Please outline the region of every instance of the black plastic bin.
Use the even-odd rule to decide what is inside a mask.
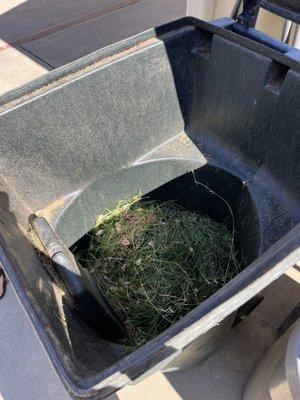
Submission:
[[[192,18],[184,18],[101,50],[46,75],[0,98],[1,172],[1,261],[63,382],[74,397],[104,397],[127,384],[135,382],[160,369],[172,370],[192,365],[210,354],[231,328],[236,310],[279,276],[300,258],[300,170],[299,166],[300,90],[300,52],[277,41],[268,47],[268,37],[253,30],[263,44],[234,32],[233,20],[227,18],[209,24]],[[97,335],[76,312],[72,297],[62,290],[42,263],[27,234],[29,214],[35,213],[47,220],[62,243],[71,249],[92,228],[96,215],[116,202],[139,192],[160,199],[177,199],[188,208],[210,215],[214,219],[230,224],[227,205],[215,193],[226,199],[234,214],[237,247],[247,266],[237,277],[158,337],[128,356],[123,357],[118,345]]]

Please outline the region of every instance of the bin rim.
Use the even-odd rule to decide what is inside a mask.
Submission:
[[[253,29],[261,38],[266,44],[262,44],[245,37],[234,31],[235,20],[228,18],[221,18],[214,21],[208,22],[203,21],[194,17],[187,16],[141,33],[95,51],[85,56],[49,72],[33,80],[26,84],[5,93],[0,96],[0,114],[29,101],[36,96],[46,93],[52,90],[92,71],[110,63],[128,56],[140,50],[156,44],[163,40],[166,35],[175,35],[179,30],[187,28],[195,29],[199,28],[233,42],[255,52],[279,62],[295,71],[300,73],[300,50],[287,45],[291,49],[284,54],[267,45],[268,41],[282,45],[281,41],[272,38],[268,35]]]

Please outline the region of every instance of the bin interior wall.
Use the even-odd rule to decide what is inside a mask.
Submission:
[[[72,196],[87,187],[98,175],[116,174],[155,148],[183,132],[184,123],[171,67],[163,41],[157,41],[150,48],[127,57],[35,98],[2,114],[0,118],[1,195],[0,214],[2,226],[3,244],[13,262],[14,269],[41,322],[44,326],[65,369],[75,384],[92,378],[121,357],[119,348],[98,338],[74,313],[72,299],[54,283],[32,245],[27,233],[27,219],[30,214],[51,204],[62,208]],[[183,58],[189,67],[191,38],[185,33],[180,46]],[[103,207],[114,194],[115,187],[107,188]],[[171,164],[168,174],[170,179],[179,173]],[[155,187],[157,176],[153,176],[151,181]],[[84,212],[88,211],[88,205],[84,204]],[[97,199],[101,190],[97,187]],[[68,241],[68,230],[64,238]],[[84,226],[79,229],[89,229]]]
[[[56,229],[69,246],[90,228],[91,221],[84,227],[82,221],[95,218],[95,211],[91,206],[97,201],[102,207],[135,192],[137,181],[143,194],[184,172],[192,164],[179,164],[174,156],[167,160],[160,156],[158,163],[139,163],[138,160],[185,132],[196,145],[207,164],[229,171],[243,182],[253,201],[262,238],[261,252],[291,229],[298,219],[300,173],[296,156],[299,149],[299,74],[274,64],[273,60],[193,26],[155,40],[146,47],[48,91],[0,115],[1,160],[0,173],[4,178],[2,186],[3,200],[0,206],[3,229],[3,243],[13,261],[16,272],[67,373],[75,383],[90,379],[118,359],[117,349],[97,338],[72,312],[72,300],[55,285],[41,264],[26,235],[26,219],[30,213],[50,206],[48,213],[50,219],[52,211],[63,210]],[[83,201],[75,203],[78,196]]]
[[[234,172],[246,181],[256,179],[256,185],[261,185],[269,192],[274,194],[282,203],[286,203],[299,216],[300,182],[299,156],[300,144],[299,134],[300,120],[300,85],[299,74],[280,63],[256,53],[216,35],[211,40],[209,55],[206,59],[200,56],[196,61],[193,89],[193,100],[186,122],[186,129],[207,158],[215,163],[222,163],[223,167]]]
[[[83,189],[98,176],[118,171],[130,165],[149,151],[177,135],[185,129],[173,76],[173,73],[163,41],[158,42],[152,46],[96,70],[29,101],[21,106],[17,107],[1,116],[1,170],[17,191],[22,200],[33,210],[41,209],[56,201],[66,202],[66,197]],[[190,52],[185,39],[181,44],[182,58]],[[185,62],[189,66],[189,56]]]

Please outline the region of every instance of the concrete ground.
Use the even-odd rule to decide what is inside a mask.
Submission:
[[[10,90],[40,76],[48,71],[84,56],[93,51],[153,27],[185,15],[186,7],[186,0],[41,0],[1,0],[0,5],[0,63],[1,67],[0,82],[0,94]]]
[[[186,0],[46,0],[1,0],[0,5],[0,63],[1,67],[0,82],[0,94],[1,94],[34,79],[52,69],[63,65],[81,57],[95,50],[134,35],[150,28],[184,16],[186,11]]]
[[[1,0],[0,5],[0,94],[12,89],[29,81],[52,69],[68,63],[97,49],[152,27],[185,15],[186,0],[26,0]],[[300,273],[298,268],[292,268],[264,291],[264,299],[254,312],[233,329],[223,345],[209,358],[199,366],[181,373],[156,374],[136,385],[124,388],[108,400],[180,400],[240,400],[249,375],[254,366],[276,337],[278,328],[288,314],[299,302],[300,294]],[[8,287],[7,294],[0,304],[0,320],[6,322],[6,313],[13,313],[15,324],[7,326],[1,322],[0,337],[1,344],[8,343],[1,350],[2,365],[0,369],[0,400],[52,399],[63,400],[67,397],[57,376],[44,352],[37,353],[27,346],[26,337],[34,334],[29,321],[24,318],[20,305],[11,287]],[[40,392],[30,393],[29,388],[22,387],[22,397],[17,384],[15,388],[8,388],[4,385],[7,374],[14,374],[17,383],[22,379],[39,382]],[[22,360],[14,360],[8,338],[16,332],[23,332],[17,345],[23,353]]]

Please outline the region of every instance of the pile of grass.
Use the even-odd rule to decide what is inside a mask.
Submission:
[[[222,286],[238,273],[238,265],[233,247],[232,234],[222,225],[205,216],[189,212],[173,203],[141,202],[137,196],[127,201],[119,203],[114,209],[100,216],[96,224],[87,255],[86,265],[96,280],[121,319],[124,321],[128,334],[123,343],[128,352],[134,350],[156,336],[181,318]]]

